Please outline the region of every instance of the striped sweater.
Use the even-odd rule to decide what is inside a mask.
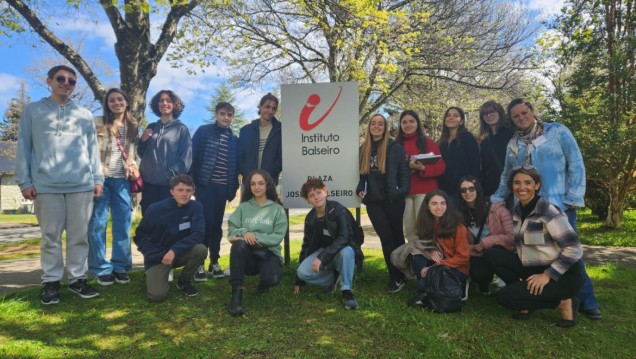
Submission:
[[[575,231],[568,222],[567,215],[544,198],[540,198],[532,211],[522,223],[521,218],[521,210],[520,205],[516,206],[513,212],[513,219],[515,243],[518,255],[524,267],[539,266],[549,266],[544,272],[555,281],[582,257],[583,251],[577,235]]]

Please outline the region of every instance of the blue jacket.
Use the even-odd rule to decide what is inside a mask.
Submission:
[[[237,147],[238,139],[229,128],[225,129],[215,124],[209,124],[198,127],[192,139],[192,164],[190,172],[195,182],[198,186],[208,186],[217,161],[220,142],[220,135],[225,131],[229,133],[228,154],[227,189],[227,195],[226,199],[229,201],[233,200],[239,187],[237,169]]]
[[[237,159],[238,171],[243,177],[243,182],[247,181],[247,177],[250,173],[258,168],[258,159],[259,137],[260,133],[259,126],[259,118],[241,128],[238,143],[238,154]],[[282,170],[282,148],[281,123],[275,118],[272,119],[272,128],[269,134],[262,156],[261,169],[267,171],[272,177],[277,185],[278,183],[278,178]]]
[[[174,198],[170,197],[150,205],[147,210],[137,228],[133,239],[144,258],[145,269],[161,264],[163,256],[172,249],[177,257],[184,255],[197,244],[202,243],[205,231],[203,208],[202,204],[193,200],[179,208]]]
[[[572,134],[567,127],[558,123],[545,123],[542,135],[535,139],[530,150],[530,164],[536,168],[542,178],[542,183],[539,195],[564,211],[568,209],[568,205],[579,207],[584,207],[584,198],[586,186],[586,180],[584,162],[579,148]],[[507,186],[510,175],[514,167],[523,166],[526,156],[526,146],[516,134],[510,141],[506,153],[506,159],[498,190],[491,197],[492,202],[503,202],[510,192]]]

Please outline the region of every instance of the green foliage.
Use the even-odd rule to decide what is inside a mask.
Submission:
[[[9,105],[5,112],[1,122],[0,123],[0,141],[10,141],[15,142],[18,138],[18,130],[20,118],[25,107],[31,100],[31,99],[26,89],[24,81],[22,82],[18,91],[17,96],[13,98],[9,101]]]
[[[544,38],[543,44],[547,54],[555,60],[559,66],[552,76],[555,87],[553,95],[560,107],[559,112],[553,110],[553,117],[566,124],[576,137],[585,161],[588,182],[593,190],[587,196],[596,196],[588,201],[596,207],[607,207],[607,211],[595,207],[597,213],[607,212],[606,224],[611,227],[620,227],[627,194],[635,189],[636,153],[636,65],[635,57],[636,47],[636,1],[630,0],[586,1],[574,0],[568,2],[564,12],[555,23],[556,36]]]
[[[442,358],[554,358],[603,356],[621,358],[633,356],[636,345],[632,339],[635,334],[631,317],[636,301],[632,293],[636,275],[636,269],[609,265],[588,268],[604,310],[604,319],[596,322],[581,317],[575,329],[563,330],[550,325],[559,319],[556,309],[536,312],[529,321],[517,322],[510,318],[511,312],[498,306],[493,296],[481,296],[473,289],[462,313],[441,315],[407,307],[406,302],[416,291],[415,281],[410,281],[402,292],[390,296],[385,291],[386,271],[381,251],[369,251],[364,271],[356,274],[354,291],[361,305],[360,310],[348,311],[342,307],[340,294],[323,294],[322,289],[306,284],[297,296],[292,293],[296,262],[285,268],[283,282],[266,295],[256,295],[257,277],[247,277],[243,299],[246,316],[232,318],[225,309],[231,295],[227,280],[209,280],[195,285],[201,293],[195,297],[186,297],[172,285],[167,299],[160,303],[147,303],[143,272],[132,273],[130,284],[99,287],[102,296],[90,300],[82,299],[63,289],[59,305],[43,306],[39,303],[39,289],[32,289],[0,298],[0,344],[0,356],[28,358],[79,357],[136,358],[210,357],[276,358],[414,358],[419,357]],[[297,257],[299,246],[297,242],[293,245],[293,258]]]

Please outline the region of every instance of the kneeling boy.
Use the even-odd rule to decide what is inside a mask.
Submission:
[[[144,257],[144,261],[148,301],[161,301],[167,296],[169,289],[169,274],[172,268],[183,267],[181,276],[177,283],[177,288],[183,290],[187,296],[195,296],[199,292],[191,285],[190,280],[199,266],[202,265],[207,255],[207,249],[202,243],[205,231],[203,208],[200,202],[190,200],[194,192],[194,183],[190,176],[183,174],[170,178],[170,191],[173,197],[164,199],[149,206],[136,230],[134,240]]]
[[[334,291],[337,279],[340,283],[344,306],[348,309],[357,309],[359,306],[351,290],[356,262],[355,250],[357,246],[354,240],[349,210],[336,201],[327,201],[327,188],[321,179],[310,179],[301,187],[301,196],[314,207],[306,216],[304,228],[304,237],[299,260],[300,264],[297,270],[297,279],[294,292],[299,293],[301,285],[306,282],[324,287],[326,291]],[[340,275],[336,278],[338,271]]]

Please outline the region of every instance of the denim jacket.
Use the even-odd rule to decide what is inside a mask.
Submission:
[[[586,184],[585,167],[581,153],[574,137],[567,127],[558,123],[545,123],[542,135],[533,141],[530,150],[530,164],[535,167],[543,179],[539,195],[564,211],[571,205],[578,207],[584,207],[584,199]],[[491,197],[491,202],[503,202],[509,193],[508,182],[514,166],[524,166],[527,146],[515,135],[510,141],[507,148],[504,168],[498,190]]]

